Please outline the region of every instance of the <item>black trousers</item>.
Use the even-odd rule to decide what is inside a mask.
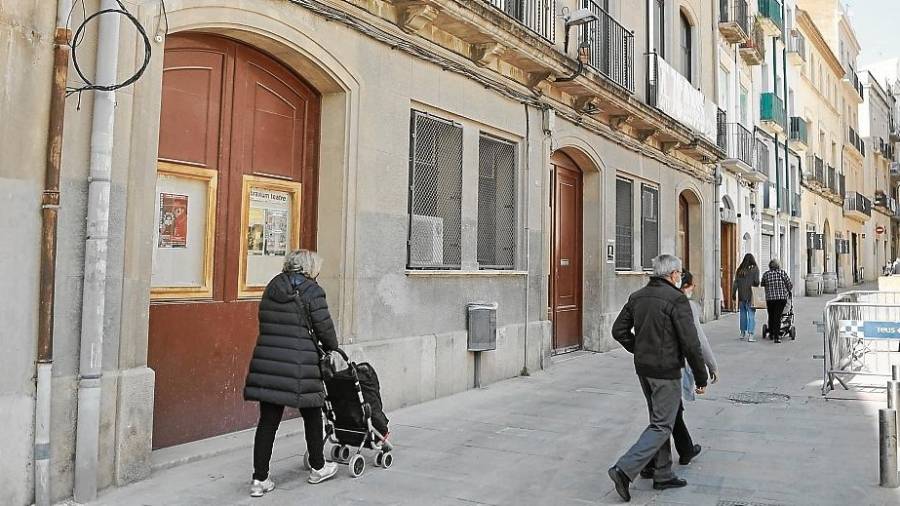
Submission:
[[[253,479],[262,481],[268,478],[269,468],[275,436],[283,415],[284,406],[264,402],[260,402],[260,416],[255,435],[254,446],[254,468]],[[321,408],[307,408],[299,410],[304,423],[306,444],[309,455],[310,466],[315,469],[320,469],[325,465],[324,452],[324,432]]]
[[[677,453],[681,457],[689,456],[693,455],[694,447],[694,443],[684,421],[683,414],[683,400],[679,406],[675,423],[673,427],[672,436]],[[644,469],[654,469],[653,465],[655,461],[651,461]]]
[[[784,310],[788,300],[770,300],[766,302],[768,317],[768,326],[769,334],[772,339],[780,339],[781,329],[781,322]]]

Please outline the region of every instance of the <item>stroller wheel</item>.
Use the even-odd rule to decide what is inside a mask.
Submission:
[[[350,460],[351,456],[351,451],[350,447],[346,446],[341,446],[339,452],[340,460],[344,461],[346,462]]]
[[[336,445],[331,447],[330,454],[332,458],[332,461],[336,461],[340,460],[340,447]]]
[[[791,340],[796,340],[796,328],[792,326],[790,329],[789,333]]]
[[[365,469],[365,460],[362,454],[356,454],[350,459],[349,466],[350,473],[352,477],[356,478],[362,475]]]
[[[383,453],[379,453],[377,454],[376,454],[374,463],[376,467],[382,467],[383,463]]]
[[[304,453],[303,460],[303,466],[305,470],[310,470],[311,468],[309,460],[309,452],[308,450]]]
[[[392,453],[388,452],[384,453],[382,458],[381,459],[382,463],[380,464],[386,469],[387,469],[391,467],[393,463],[393,457]]]

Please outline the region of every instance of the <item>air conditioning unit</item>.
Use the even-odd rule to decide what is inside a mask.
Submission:
[[[444,232],[443,219],[438,217],[419,215],[413,215],[411,223],[410,244],[410,264],[414,267],[440,267],[444,265],[443,255],[444,249]]]

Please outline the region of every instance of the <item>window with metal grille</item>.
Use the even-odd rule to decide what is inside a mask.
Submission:
[[[461,269],[461,207],[463,148],[462,144],[463,130],[461,125],[418,111],[411,112],[410,165],[410,189],[409,198],[410,220],[408,243],[408,267],[415,269]]]
[[[517,216],[516,207],[516,144],[482,134],[479,141],[478,231],[477,258],[480,269],[513,269],[515,265],[517,236],[516,231]]]
[[[616,179],[616,221],[615,234],[616,242],[615,261],[617,270],[632,270],[633,264],[633,182],[626,179]]]
[[[645,269],[652,269],[652,260],[659,255],[659,222],[658,217],[659,205],[658,198],[659,192],[657,188],[642,183],[641,201],[642,203],[641,215],[642,251],[642,267]]]

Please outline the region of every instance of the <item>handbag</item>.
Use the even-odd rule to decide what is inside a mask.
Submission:
[[[761,286],[757,287],[751,287],[752,293],[752,299],[751,306],[755,309],[766,309],[767,307],[766,303],[765,288]]]

